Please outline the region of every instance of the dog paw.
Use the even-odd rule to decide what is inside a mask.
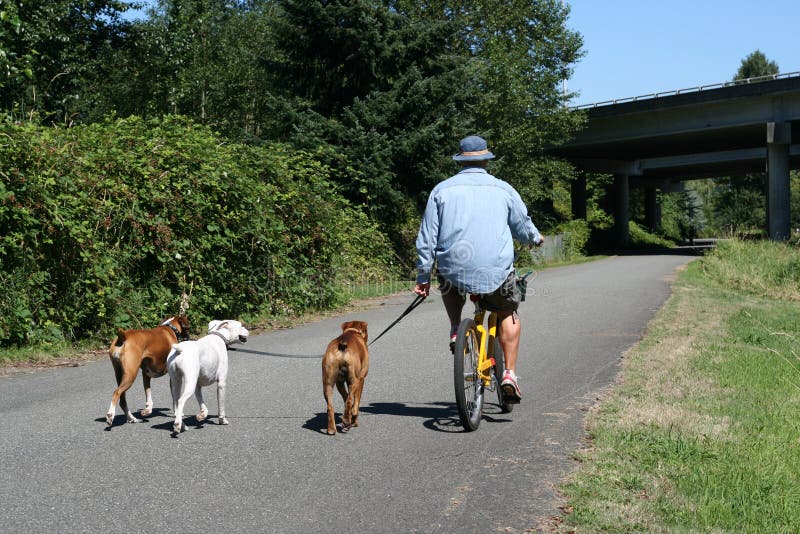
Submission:
[[[141,420],[136,418],[133,416],[129,416],[127,420],[128,423],[132,424],[141,422]]]
[[[219,424],[222,425],[228,425],[229,423],[229,422],[226,417],[223,416],[219,418]]]
[[[151,415],[152,413],[152,409],[147,408],[143,408],[145,409],[140,410],[140,416],[143,417],[147,417]]]
[[[327,434],[330,435],[336,435],[336,433],[337,433],[335,428],[332,429],[328,428],[327,430]]]
[[[207,418],[208,412],[207,410],[201,410],[196,416],[197,421],[199,422],[203,421]]]

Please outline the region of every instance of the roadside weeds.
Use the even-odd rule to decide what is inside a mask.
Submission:
[[[800,304],[726,287],[706,277],[701,260],[679,275],[670,298],[650,323],[645,338],[623,356],[621,377],[587,415],[587,445],[574,454],[579,468],[559,487],[565,499],[562,517],[554,518],[546,530],[561,532],[723,531],[774,532],[800,529],[800,427],[796,413],[800,406],[800,344],[796,326],[800,323]]]

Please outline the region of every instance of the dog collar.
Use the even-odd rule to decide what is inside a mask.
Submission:
[[[177,340],[180,341],[181,338],[180,333],[174,326],[170,325],[168,325],[175,335]]]
[[[217,331],[212,331],[208,333],[211,334],[212,334],[217,336],[221,338],[224,342],[227,348],[230,344],[230,343],[226,337],[224,335]]]
[[[169,319],[163,322],[160,326],[165,326],[171,329],[176,336],[176,340],[180,342],[182,339],[181,332],[179,332],[177,328],[170,323],[177,318],[175,317],[170,317]],[[188,335],[183,338],[183,340],[188,340]]]

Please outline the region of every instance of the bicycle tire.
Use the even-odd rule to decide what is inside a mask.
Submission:
[[[460,420],[466,432],[478,429],[482,416],[484,386],[477,376],[477,368],[479,352],[479,340],[477,328],[473,319],[467,318],[460,323],[456,338],[454,354],[454,382],[456,402]]]
[[[498,399],[498,404],[502,413],[511,413],[513,409],[514,405],[506,402],[500,385],[505,371],[505,362],[504,353],[498,338],[494,338],[494,351],[493,356],[495,360],[495,364],[493,371],[494,386]]]

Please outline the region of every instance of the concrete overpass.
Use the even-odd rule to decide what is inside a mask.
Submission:
[[[648,217],[653,216],[657,189],[668,190],[684,180],[762,172],[767,172],[768,233],[771,239],[786,239],[790,234],[790,169],[800,169],[800,72],[743,80],[576,107],[588,114],[588,124],[569,143],[548,149],[547,153],[567,159],[581,170],[614,174],[613,196],[616,236],[619,244],[627,243],[629,190],[632,185],[646,187]],[[586,189],[585,180],[578,180],[573,187],[573,212],[576,217],[585,216]]]

